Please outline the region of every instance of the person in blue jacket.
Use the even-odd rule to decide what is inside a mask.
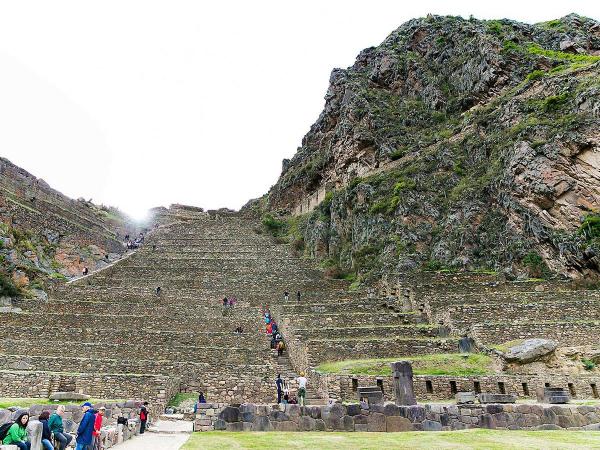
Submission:
[[[82,418],[77,431],[76,446],[76,450],[90,450],[93,439],[93,435],[95,420],[95,412],[92,408],[92,403],[86,402],[81,406],[84,413]]]

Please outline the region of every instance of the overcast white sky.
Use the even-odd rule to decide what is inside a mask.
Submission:
[[[92,198],[95,202],[113,205],[139,218],[147,208],[176,202],[212,208],[225,206],[235,208],[266,192],[279,176],[282,158],[291,157],[322,109],[331,69],[350,66],[361,49],[378,44],[404,21],[429,13],[496,18],[507,17],[528,22],[550,20],[573,12],[600,19],[600,1],[415,1],[246,1],[52,1],[0,0],[0,154],[72,197]]]

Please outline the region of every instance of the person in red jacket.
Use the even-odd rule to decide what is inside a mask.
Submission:
[[[148,402],[144,402],[140,410],[140,434],[142,434],[145,432],[146,426],[148,419]]]
[[[101,450],[103,449],[101,435],[100,431],[102,427],[102,423],[106,408],[104,407],[100,407],[97,414],[95,415],[95,419],[93,435],[93,450]]]

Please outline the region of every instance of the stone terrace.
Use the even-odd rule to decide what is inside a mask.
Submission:
[[[424,310],[432,323],[442,323],[458,334],[467,334],[475,338],[480,344],[495,345],[518,339],[524,339],[537,337],[555,339],[562,345],[583,345],[590,344],[590,336],[597,335],[600,331],[600,292],[596,290],[576,290],[572,284],[558,281],[546,282],[500,282],[493,276],[475,275],[450,275],[433,277],[428,283],[415,284],[412,294],[412,302],[416,307]]]
[[[105,269],[71,283],[55,293],[48,303],[20,302],[20,309],[2,314],[0,325],[0,396],[43,396],[66,387],[102,398],[144,397],[163,403],[176,392],[203,390],[210,400],[223,402],[248,401],[273,402],[275,373],[281,372],[288,379],[296,375],[286,358],[277,359],[270,348],[261,315],[261,306],[276,303],[284,291],[295,292],[300,290],[307,302],[353,301],[361,296],[347,292],[347,283],[336,280],[326,280],[306,262],[293,256],[286,246],[276,244],[272,238],[259,232],[255,222],[237,215],[222,215],[171,209],[158,218],[161,225],[148,235],[145,246],[130,256]],[[221,298],[234,296],[239,300],[234,308],[223,310]],[[239,325],[245,330],[241,336],[233,332]],[[154,293],[157,286],[163,288],[160,297]]]

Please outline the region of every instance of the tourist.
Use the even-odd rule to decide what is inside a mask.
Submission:
[[[159,285],[156,289],[156,296],[160,296],[161,292],[161,290],[162,290],[160,286]]]
[[[286,303],[289,299],[289,294],[286,290],[284,293],[284,301],[286,301]]]
[[[54,447],[51,442],[52,440],[52,436],[51,431],[49,427],[48,422],[50,415],[49,411],[44,411],[40,414],[38,419],[42,425],[42,433],[41,444],[45,450],[54,450]]]
[[[300,371],[300,375],[297,379],[298,385],[298,390],[297,395],[300,406],[305,406],[306,388],[307,383],[307,379],[305,377],[305,373]]]
[[[278,330],[278,326],[276,322],[277,321],[272,321],[272,334],[276,334]]]
[[[299,290],[297,293],[297,301],[300,302],[301,298],[301,294]]]
[[[266,326],[266,333],[268,334],[272,334],[272,324],[270,321]]]
[[[285,344],[284,344],[283,340],[282,340],[278,342],[277,347],[278,356],[281,357],[283,354],[285,348]]]
[[[63,417],[65,410],[64,405],[58,405],[56,412],[49,418],[48,425],[51,432],[54,433],[54,437],[57,445],[55,450],[64,450],[69,445],[73,438],[70,434],[64,432],[63,421]]]
[[[91,403],[85,402],[82,406],[82,410],[84,414],[79,425],[77,432],[76,443],[76,450],[88,450],[93,441],[93,435],[95,420],[95,412],[92,408]]]
[[[228,305],[228,301],[227,297],[224,297],[222,303],[223,301],[223,307],[227,307]]]
[[[22,412],[17,418],[17,420],[12,424],[3,440],[3,445],[13,445],[17,446],[19,450],[31,450],[31,443],[28,436],[27,427],[29,420],[29,416],[28,412]]]
[[[82,274],[83,272],[83,276],[84,276],[88,275],[89,271],[90,270],[86,267],[84,267]]]
[[[94,437],[94,441],[93,450],[102,450],[101,427],[102,429],[103,416],[104,418],[106,408],[101,406],[95,416],[94,429],[93,435]]]
[[[283,381],[280,374],[278,374],[277,377],[276,381],[277,395],[277,403],[280,404],[282,399],[283,385]]]
[[[148,412],[147,408],[148,406],[148,402],[144,402],[140,409],[140,414],[139,412],[140,420],[140,434],[142,434],[145,432],[147,420],[148,420]]]
[[[199,394],[199,398],[198,402],[201,403],[206,403],[206,399],[205,398],[203,392],[200,392]]]
[[[289,404],[289,393],[286,392],[283,397],[282,403],[285,404]]]

